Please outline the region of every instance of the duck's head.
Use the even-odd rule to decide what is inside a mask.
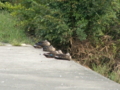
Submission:
[[[46,40],[44,42],[45,45],[49,46],[50,44],[50,42]]]
[[[70,53],[66,53],[66,55],[70,56]]]
[[[69,56],[69,60],[73,59],[71,58],[73,57]]]
[[[51,51],[55,51],[56,50],[52,45],[49,47]]]
[[[36,44],[32,47],[37,48],[41,48],[41,46],[40,45],[36,45]]]
[[[44,40],[44,42],[48,42],[48,40]]]
[[[71,60],[72,58],[70,54],[71,53],[66,53],[68,59]]]
[[[58,50],[58,54],[62,54],[64,53],[60,50]]]
[[[50,42],[47,42],[48,47],[50,44]]]
[[[35,45],[37,44],[33,45],[35,47],[38,45]]]
[[[57,54],[59,54],[59,52],[57,51],[54,52]]]

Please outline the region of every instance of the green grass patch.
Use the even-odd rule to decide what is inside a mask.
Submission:
[[[106,77],[118,83],[120,83],[120,70],[118,70],[110,72],[110,67],[107,65],[106,64],[102,65],[97,65],[93,64],[92,69],[97,72]]]
[[[109,78],[114,81],[118,83],[120,83],[120,70],[116,71],[118,72],[113,71],[113,72],[109,74]]]
[[[0,42],[7,43],[9,43],[13,45],[18,46],[22,44],[20,43],[32,44],[32,42],[29,37],[26,36],[24,32],[24,30],[19,27],[16,27],[17,19],[16,18],[11,16],[8,12],[4,11],[0,11],[0,19],[1,17],[0,24]]]

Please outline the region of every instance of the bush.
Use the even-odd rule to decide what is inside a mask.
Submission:
[[[92,39],[92,41],[95,40],[99,41],[98,38],[104,35],[112,35],[113,37],[118,39],[119,37],[120,32],[119,31],[119,11],[120,9],[119,0],[99,0],[91,1],[86,0],[82,1],[74,0],[70,1],[66,0],[50,0],[52,1],[46,0],[40,0],[42,1],[36,0],[24,0],[26,1],[21,0],[21,3],[20,3],[13,5],[7,4],[3,7],[6,7],[13,10],[14,15],[16,15],[20,17],[21,24],[25,26],[26,28],[26,32],[27,32],[35,36],[40,39],[41,38],[47,39],[54,42],[54,43],[59,42],[64,44],[71,43],[69,42],[73,39],[70,38],[79,38],[80,40],[84,40],[88,38]]]

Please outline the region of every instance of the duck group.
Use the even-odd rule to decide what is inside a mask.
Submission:
[[[48,52],[43,54],[43,55],[48,58],[53,58],[61,60],[71,60],[71,56],[70,53],[68,53],[64,54],[61,50],[56,50],[56,48],[51,45],[49,41],[45,40],[43,41],[39,41],[41,42],[35,43],[36,44],[32,47],[37,48],[41,48],[39,49],[43,48],[43,51]]]

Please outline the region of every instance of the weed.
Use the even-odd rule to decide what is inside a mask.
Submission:
[[[9,43],[13,45],[18,46],[22,43],[30,43],[31,45],[32,42],[25,34],[24,30],[21,28],[16,26],[17,22],[17,19],[11,16],[8,12],[4,11],[0,11],[0,18],[1,16],[0,25],[0,42],[7,43]]]
[[[116,71],[118,72],[113,71],[113,72],[109,74],[109,78],[112,80],[117,81],[115,82],[120,83],[120,70]]]
[[[103,75],[108,78],[118,83],[120,83],[120,70],[110,72],[110,68],[107,64],[96,66],[98,65],[92,64],[92,69],[97,72],[101,74],[102,75]]]

